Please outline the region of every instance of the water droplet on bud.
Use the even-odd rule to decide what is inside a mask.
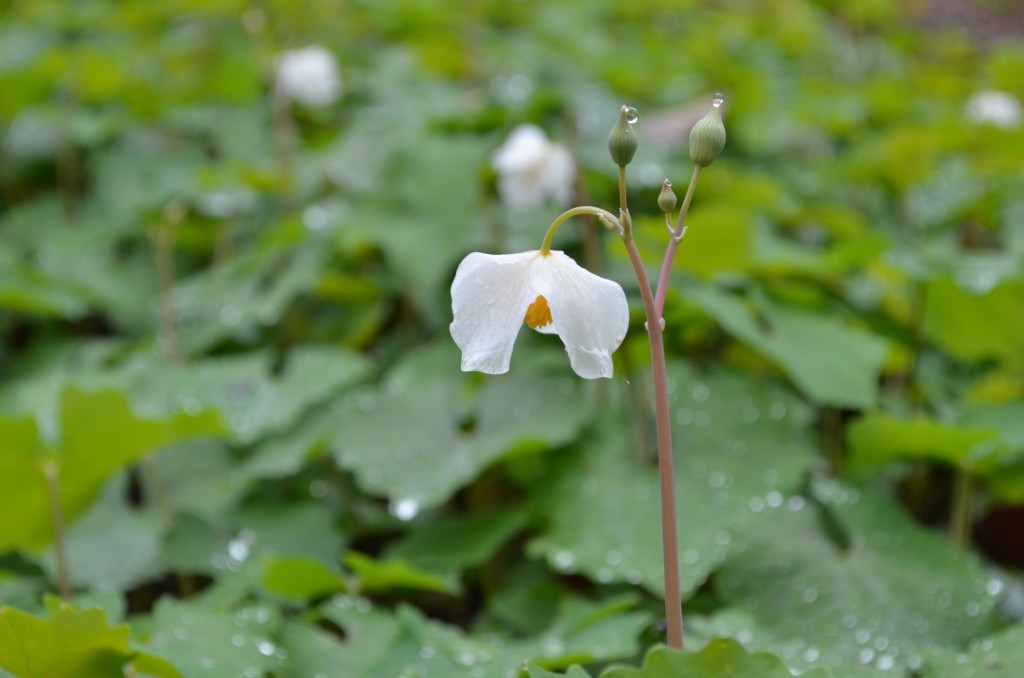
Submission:
[[[634,107],[627,107],[626,112],[626,116],[627,122],[631,124],[635,124],[638,120],[638,110]]]
[[[720,108],[724,102],[724,95],[720,92],[716,92],[713,96],[712,103],[713,108]]]

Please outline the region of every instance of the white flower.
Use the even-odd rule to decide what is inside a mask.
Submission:
[[[981,90],[971,96],[966,105],[966,116],[975,123],[986,123],[1004,129],[1015,129],[1021,124],[1022,116],[1022,109],[1021,102],[1012,94],[1007,92],[994,90]]]
[[[517,127],[512,131],[505,142],[492,156],[492,165],[498,174],[498,190],[502,200],[511,207],[527,208],[540,206],[548,199],[563,207],[571,203],[576,175],[576,164],[571,152],[564,145],[550,142],[543,130],[535,125],[525,124]]]
[[[275,61],[276,75],[276,83],[280,95],[299,103],[311,107],[318,107],[328,105],[336,101],[341,96],[342,86],[339,68],[333,54],[323,46],[312,45],[307,47],[283,52],[277,56]]]
[[[505,255],[469,254],[460,264],[451,287],[454,320],[450,326],[451,335],[462,352],[462,370],[498,374],[508,371],[513,346],[523,322],[540,332],[557,334],[565,346],[573,370],[582,378],[612,377],[611,355],[624,339],[630,319],[624,290],[616,283],[592,274],[560,251],[530,251]]]

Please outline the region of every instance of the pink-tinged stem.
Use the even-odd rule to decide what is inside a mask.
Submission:
[[[649,280],[637,247],[631,237],[623,237],[624,242],[637,276],[646,314],[651,354],[655,401],[661,504],[661,515],[667,631],[668,646],[683,649],[683,642],[678,535],[675,492],[674,471],[665,353],[660,316],[656,309]]]
[[[656,289],[655,304],[656,317],[660,320],[662,318],[664,303],[671,271],[677,249],[684,233],[686,215],[690,206],[702,165],[695,165],[694,170],[683,201],[672,237],[668,245]]]
[[[658,311],[644,263],[633,239],[631,219],[627,206],[625,166],[619,165],[620,220],[622,225],[622,238],[637,277],[647,320],[647,326],[651,353],[654,388],[659,470],[666,620],[668,646],[683,649],[683,638],[677,517],[667,375],[661,315]]]

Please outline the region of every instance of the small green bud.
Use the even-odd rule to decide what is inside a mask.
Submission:
[[[677,203],[677,197],[673,191],[671,182],[666,178],[664,181],[662,190],[658,198],[658,205],[662,212],[669,213],[674,209]]]
[[[690,134],[690,156],[694,163],[701,166],[708,166],[721,154],[726,142],[726,131],[722,120],[720,108],[724,97],[720,94],[715,94],[711,110],[699,121],[693,127]]]
[[[638,120],[637,109],[623,105],[620,110],[620,115],[608,138],[608,147],[613,161],[618,165],[623,167],[631,162],[638,146],[639,139],[632,125]]]

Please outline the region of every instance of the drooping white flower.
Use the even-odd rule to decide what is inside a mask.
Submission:
[[[524,322],[539,332],[558,335],[565,346],[573,370],[581,377],[591,379],[613,376],[611,355],[625,338],[629,320],[628,306],[623,289],[617,283],[597,276],[583,268],[562,252],[540,250],[506,255],[469,254],[460,264],[451,287],[453,316],[449,331],[462,352],[461,370],[498,374],[508,371],[514,342]]]
[[[967,117],[974,122],[991,125],[1004,129],[1014,129],[1020,126],[1023,117],[1021,101],[1009,92],[994,90],[982,90],[973,94],[969,99],[965,108]]]
[[[562,144],[551,142],[540,127],[530,124],[523,124],[512,130],[505,142],[492,156],[492,165],[498,174],[498,189],[501,199],[511,207],[524,208],[540,206],[548,199],[560,206],[568,206],[572,199],[576,173],[576,163],[569,149]]]
[[[304,48],[285,51],[278,55],[275,61],[276,85],[281,96],[309,107],[319,107],[328,105],[336,101],[341,95],[342,85],[338,64],[333,54],[321,45],[311,45]]]

